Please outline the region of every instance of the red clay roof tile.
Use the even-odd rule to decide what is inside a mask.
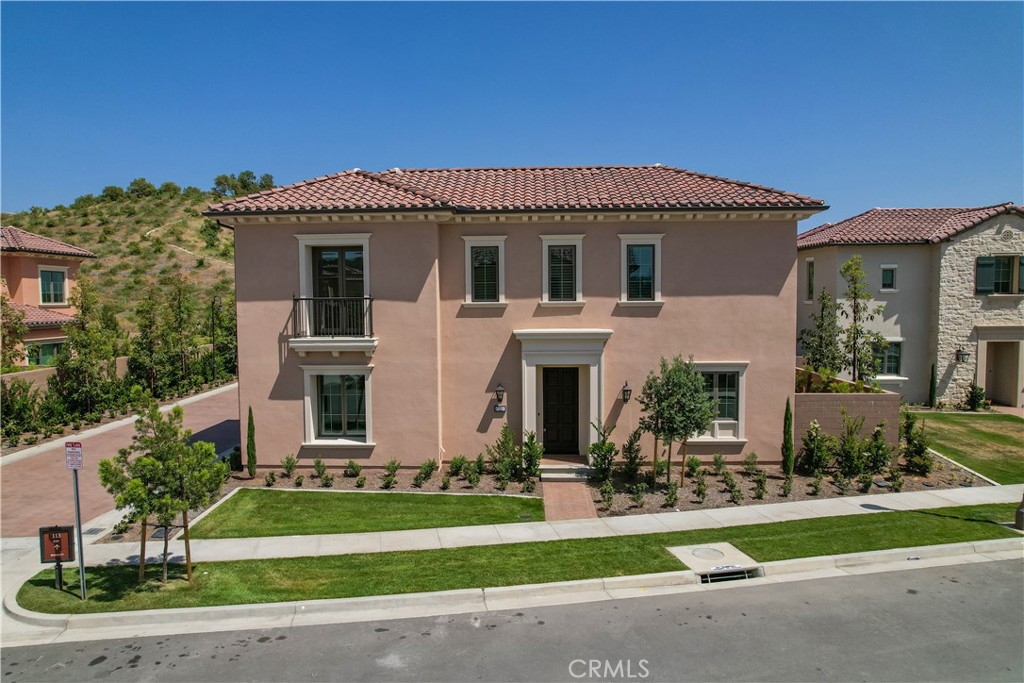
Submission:
[[[86,250],[57,240],[42,236],[11,226],[0,227],[0,251],[38,253],[71,256],[86,258],[95,258],[94,254]]]
[[[61,327],[67,324],[76,322],[77,318],[53,311],[29,305],[13,302],[10,303],[15,310],[25,314],[23,321],[28,328],[42,328]]]

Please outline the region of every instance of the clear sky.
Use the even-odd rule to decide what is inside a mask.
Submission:
[[[1,3],[2,209],[12,211],[61,203],[137,177],[209,188],[216,174],[250,169],[286,183],[351,168],[663,163],[787,189],[825,199],[833,208],[800,227],[841,219],[875,206],[968,206],[1023,200],[1024,177],[1024,3],[887,3],[423,4],[289,3]]]

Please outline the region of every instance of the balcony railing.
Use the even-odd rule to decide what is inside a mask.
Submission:
[[[300,338],[323,337],[373,337],[372,304],[372,297],[303,297],[293,299],[293,312],[292,317],[294,336]]]

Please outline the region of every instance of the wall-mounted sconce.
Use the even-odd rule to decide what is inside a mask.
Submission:
[[[623,403],[627,403],[631,400],[632,390],[629,385],[627,380],[623,386],[621,392]]]
[[[970,357],[970,352],[965,350],[962,345],[958,347],[955,353],[955,359],[957,363],[964,363],[968,361]]]
[[[496,388],[494,392],[494,396],[497,403],[501,404],[504,398],[505,392],[503,385],[499,383]]]

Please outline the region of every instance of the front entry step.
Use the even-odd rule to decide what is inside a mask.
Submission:
[[[542,482],[547,481],[584,481],[593,475],[594,470],[589,466],[584,464],[562,463],[542,464],[540,466],[540,477]]]

